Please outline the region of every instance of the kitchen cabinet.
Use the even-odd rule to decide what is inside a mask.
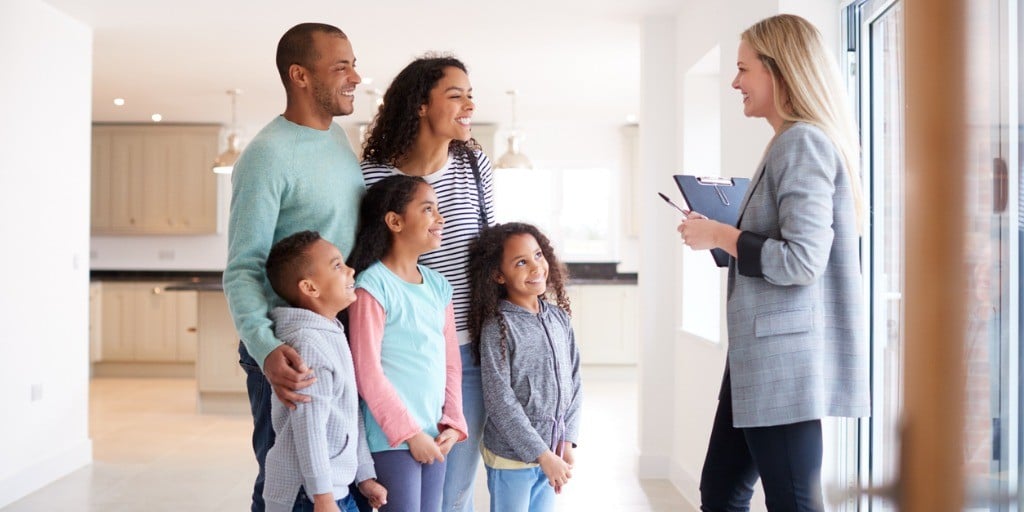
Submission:
[[[217,180],[210,167],[217,153],[220,127],[215,125],[169,125],[165,126],[97,124],[93,126],[92,155],[92,200],[91,221],[92,235],[187,234],[211,234],[217,232]]]
[[[586,364],[632,365],[637,363],[638,314],[639,316],[637,286],[633,284],[575,284],[567,287],[573,313],[572,324],[576,342],[581,355],[581,363]]]
[[[240,413],[247,412],[249,407],[245,374],[238,363],[239,358],[238,351],[239,337],[235,329],[225,296],[222,291],[198,291],[198,310],[200,330],[196,372],[198,395],[198,408],[201,413]]]
[[[90,282],[89,293],[89,361],[92,363],[99,361],[101,356],[102,308],[102,283],[98,282]]]
[[[100,318],[98,361],[102,363],[195,363],[198,335],[197,296],[196,291],[183,291],[169,292],[165,290],[166,282],[107,282],[102,284],[100,295]]]

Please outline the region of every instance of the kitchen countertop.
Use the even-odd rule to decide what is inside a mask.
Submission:
[[[95,270],[90,272],[90,280],[95,281],[118,281],[122,282],[139,281],[161,281],[174,282],[165,288],[168,291],[222,291],[222,271],[178,271],[112,270]],[[637,285],[637,273],[617,273],[615,263],[567,263],[570,278],[568,285]]]

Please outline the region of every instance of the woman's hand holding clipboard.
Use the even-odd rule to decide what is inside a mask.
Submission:
[[[740,178],[701,177],[686,175],[673,176],[690,210],[681,208],[663,194],[658,193],[664,200],[686,216],[677,229],[683,238],[685,244],[696,250],[710,249],[716,265],[720,267],[728,266],[730,254],[720,248],[732,245],[717,239],[717,226],[705,226],[701,224],[724,224],[730,227],[735,226],[738,221],[739,209],[750,179]],[[713,223],[687,223],[692,220],[707,220],[718,221]],[[734,228],[729,231],[739,231]]]

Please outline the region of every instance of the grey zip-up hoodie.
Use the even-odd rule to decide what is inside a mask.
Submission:
[[[292,511],[301,485],[311,499],[314,494],[332,492],[336,501],[348,495],[348,485],[354,481],[360,482],[376,476],[366,439],[364,421],[359,409],[352,357],[342,325],[338,320],[326,318],[309,310],[289,307],[277,307],[269,315],[275,326],[275,335],[296,350],[317,377],[316,383],[298,392],[312,397],[309,403],[297,403],[294,411],[287,408],[275,397],[271,399],[272,421],[276,439],[266,458],[266,479],[264,493],[267,511]]]
[[[484,403],[487,417],[483,434],[483,445],[494,454],[509,459],[530,463],[536,462],[540,455],[564,441],[577,443],[582,397],[579,354],[568,316],[563,310],[544,301],[539,301],[540,313],[535,313],[503,300],[498,308],[507,325],[506,354],[501,351],[498,318],[487,320],[482,329],[480,344],[481,370]]]

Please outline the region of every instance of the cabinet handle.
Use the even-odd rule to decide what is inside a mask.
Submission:
[[[162,287],[154,287],[152,290],[152,294],[157,295],[163,294],[164,290]]]
[[[194,326],[186,328],[186,332],[189,333],[196,333],[198,332],[198,328]]]

